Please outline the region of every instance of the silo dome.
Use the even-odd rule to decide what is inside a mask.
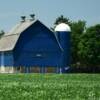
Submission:
[[[66,32],[64,31],[70,32],[71,30],[70,26],[69,25],[64,23],[60,23],[60,24],[56,26],[55,31],[59,31],[64,32],[62,31]]]

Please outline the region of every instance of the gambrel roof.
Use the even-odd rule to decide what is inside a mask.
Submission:
[[[11,31],[5,34],[0,40],[0,49],[1,53],[3,51],[8,51],[13,50],[19,38],[21,33],[23,32],[36,22],[40,20],[32,20],[34,21],[30,20],[26,20],[25,22],[21,22],[15,26],[15,27],[11,29]],[[55,33],[53,32],[52,32],[54,35],[61,50],[63,50],[61,46]]]

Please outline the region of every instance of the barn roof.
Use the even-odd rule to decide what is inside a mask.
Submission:
[[[14,27],[0,39],[0,49],[1,53],[3,51],[8,51],[13,50],[19,38],[21,33],[27,29],[33,24],[37,21],[39,20],[30,21],[32,20],[26,20],[25,22],[21,22],[19,23]],[[54,35],[60,48],[61,50],[62,48],[55,34],[52,32]]]
[[[28,21],[18,23],[15,27],[14,27],[0,39],[0,51],[6,51],[13,50],[13,48],[14,48],[19,37],[22,32],[34,23],[36,22],[36,20],[34,21],[26,20]]]

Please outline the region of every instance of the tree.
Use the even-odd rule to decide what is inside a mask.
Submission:
[[[70,24],[71,23],[69,19],[70,18],[67,18],[62,15],[61,16],[57,18],[54,24],[54,25],[58,25],[59,23],[63,23]]]
[[[0,39],[5,33],[2,29],[0,32]]]
[[[55,27],[59,24],[61,23],[65,23],[69,25],[71,25],[71,20],[70,22],[69,18],[67,18],[62,15],[57,18],[56,19],[54,23],[54,27],[50,29],[52,29],[54,32]]]
[[[78,45],[78,50],[79,48],[78,53],[79,54],[81,63],[82,63],[89,67],[89,68],[92,72],[97,71],[97,67],[99,66],[100,68],[100,24],[87,28],[86,32],[83,34],[82,35],[80,38],[81,41],[80,42]]]
[[[84,34],[85,29],[86,31],[86,22],[84,21],[78,20],[80,21],[71,23],[71,31],[72,29],[71,36],[71,45],[72,43],[71,49],[72,53],[71,51],[72,59],[72,64],[76,66],[78,66],[76,65],[80,63],[79,55],[78,54],[79,48],[78,50],[78,45],[81,39],[80,38],[82,34]]]

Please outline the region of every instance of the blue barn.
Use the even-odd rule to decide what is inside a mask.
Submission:
[[[39,20],[31,19],[29,20],[24,20],[22,21],[13,28],[10,32],[5,34],[0,40],[0,73],[15,73],[19,72],[26,73],[62,73],[66,72],[69,68],[70,64],[70,34],[71,30],[69,26],[68,25],[64,23],[60,23],[55,29],[55,32],[52,31],[48,28],[41,22]]]

